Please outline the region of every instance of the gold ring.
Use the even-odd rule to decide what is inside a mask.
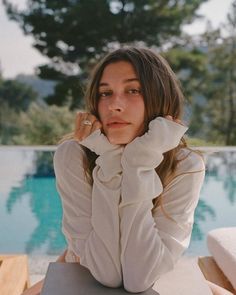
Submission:
[[[92,122],[88,120],[83,120],[82,123],[84,125],[92,126]]]

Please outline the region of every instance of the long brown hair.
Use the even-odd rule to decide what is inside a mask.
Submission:
[[[124,47],[107,54],[97,65],[92,74],[91,79],[86,91],[85,97],[87,110],[94,115],[99,118],[98,109],[98,102],[99,98],[98,94],[99,84],[105,67],[109,64],[121,61],[126,61],[131,63],[140,82],[145,106],[145,113],[144,130],[147,131],[149,122],[158,116],[164,117],[170,114],[175,119],[182,119],[184,99],[178,79],[164,58],[160,55],[146,48],[128,47]],[[179,161],[176,156],[179,149],[183,147],[188,147],[183,137],[178,147],[169,151],[164,154],[164,158],[161,164],[155,169],[161,180],[164,186],[168,183],[170,178],[174,175],[174,172]],[[85,171],[90,175],[90,179],[92,183],[92,171],[95,165],[96,155],[89,150],[85,148],[87,159],[85,159],[84,164]],[[153,199],[154,209],[159,205],[162,206],[161,197]]]

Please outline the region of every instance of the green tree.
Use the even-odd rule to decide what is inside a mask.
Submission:
[[[170,49],[164,55],[171,65],[173,70],[177,75],[181,81],[184,92],[186,96],[191,101],[194,95],[199,93],[199,87],[202,83],[204,81],[204,77],[206,73],[206,54],[199,47],[198,43],[191,37],[186,35],[182,35],[181,40],[177,43]]]
[[[0,113],[0,144],[13,144],[13,136],[19,134],[20,130],[19,129],[19,115],[14,109],[10,108],[8,104],[5,102],[1,102]]]
[[[19,125],[20,132],[12,138],[12,142],[16,144],[31,145],[52,145],[57,144],[60,139],[66,134],[71,132],[74,129],[75,113],[69,110],[68,106],[60,107],[55,105],[51,106],[40,106],[36,103],[32,103],[29,108],[27,112],[20,112],[18,127]]]
[[[24,85],[24,84],[14,80],[4,80],[0,75],[0,134],[0,144],[12,144],[14,136],[19,134],[20,130],[19,123],[19,111],[26,111],[29,107],[30,103],[36,100],[37,94],[33,91],[31,87]]]
[[[37,95],[33,90],[31,87],[27,86],[26,85],[15,80],[4,80],[0,78],[0,105],[7,105],[12,109],[18,112],[21,110],[26,111],[28,108],[31,102],[36,100],[37,96]]]
[[[26,10],[20,11],[6,0],[3,1],[11,18],[18,22],[26,34],[33,36],[35,41],[34,47],[51,60],[50,64],[39,67],[38,73],[42,78],[54,80],[59,82],[56,87],[54,95],[48,97],[47,101],[52,104],[64,105],[65,97],[71,94],[73,98],[71,107],[81,106],[82,102],[81,100],[83,85],[92,66],[103,54],[115,48],[128,44],[141,44],[149,46],[160,47],[168,43],[169,45],[175,41],[174,36],[180,36],[182,26],[193,21],[197,16],[196,12],[200,5],[207,0],[188,0],[179,1],[165,0],[161,1],[145,0],[106,0],[74,1],[70,0],[62,1],[36,0],[28,0],[28,6]]]
[[[204,42],[208,49],[208,73],[205,78],[205,82],[203,86],[202,90],[206,98],[206,107],[204,111],[205,117],[206,118],[205,123],[206,136],[211,140],[217,140],[222,142],[227,145],[236,145],[236,132],[235,134],[236,126],[236,1],[233,2],[230,15],[228,13],[227,21],[222,34],[222,30],[214,31],[208,31],[204,36]]]

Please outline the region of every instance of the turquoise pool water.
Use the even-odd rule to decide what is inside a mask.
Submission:
[[[40,255],[58,255],[65,247],[65,241],[61,231],[61,221],[62,211],[59,197],[55,187],[55,181],[52,163],[54,148],[16,148],[6,147],[0,149],[0,232],[1,236],[0,243],[0,253],[24,253]],[[195,222],[190,246],[186,254],[189,255],[208,255],[206,244],[206,235],[209,230],[219,227],[236,226],[236,147],[225,151],[212,152],[206,151],[207,172],[195,216]]]

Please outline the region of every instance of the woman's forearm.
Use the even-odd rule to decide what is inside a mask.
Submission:
[[[44,283],[44,279],[42,279],[42,280],[38,282],[31,287],[24,291],[21,295],[40,295],[40,293],[42,289]]]
[[[65,258],[68,250],[66,248],[63,253],[57,258],[56,262],[66,262]]]
[[[173,183],[170,187],[167,198],[172,199],[169,205],[175,204],[170,212],[171,216],[184,216],[175,223],[164,217],[166,226],[161,227],[162,218],[158,224],[152,214],[153,203],[152,200],[162,194],[164,194],[162,182],[155,170],[161,163],[164,157],[163,154],[177,146],[186,128],[163,118],[157,118],[150,123],[149,131],[141,137],[135,139],[125,147],[121,160],[123,174],[121,188],[121,202],[119,206],[120,213],[121,251],[121,260],[124,285],[127,290],[133,292],[139,292],[144,291],[151,286],[160,275],[170,270],[181,253],[188,243],[191,232],[192,216],[194,209],[194,205],[190,207],[192,209],[184,215],[186,209],[190,203],[196,204],[198,197],[200,183],[194,176],[179,178],[177,182]],[[196,192],[194,188],[193,180],[195,180],[196,186]]]
[[[80,257],[80,264],[88,268],[94,277],[104,285],[117,287],[121,285],[122,279],[120,260],[119,237],[119,214],[118,209],[120,198],[120,188],[121,176],[120,157],[122,150],[118,147],[113,148],[97,158],[95,167],[93,171],[93,186],[90,185],[84,175],[83,160],[83,151],[80,145],[74,141],[63,143],[57,150],[54,157],[54,163],[57,182],[57,188],[62,199],[63,211],[63,215],[62,230],[67,240],[70,250]],[[70,261],[70,254],[68,254],[68,261]]]

